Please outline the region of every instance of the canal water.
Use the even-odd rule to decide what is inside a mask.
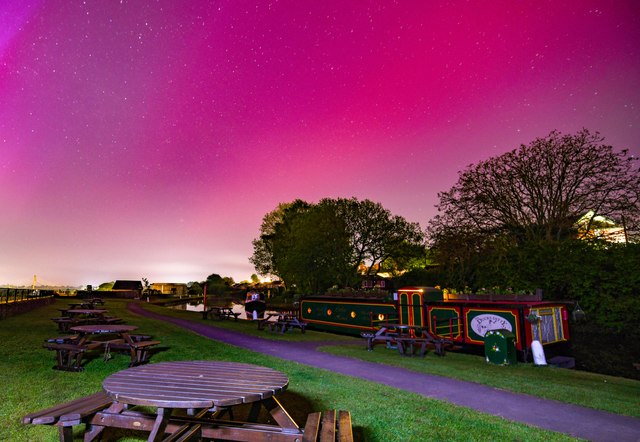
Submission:
[[[187,303],[172,305],[171,308],[179,310],[184,310],[188,311],[201,312],[204,310],[204,303],[200,302],[199,303],[193,302],[189,302]],[[244,305],[239,303],[230,303],[229,307],[231,307],[234,313],[240,313],[244,316],[245,312]],[[211,307],[211,304],[208,303],[208,306]]]
[[[204,312],[204,303],[200,302],[186,302],[186,303],[171,305],[170,308],[181,310],[197,312]],[[230,307],[234,313],[241,313],[240,319],[247,319],[244,304],[232,302],[225,305]],[[278,314],[278,312],[267,309],[266,314]],[[208,303],[208,307],[212,307],[212,304]]]

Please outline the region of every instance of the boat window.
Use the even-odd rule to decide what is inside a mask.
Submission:
[[[551,343],[566,340],[564,336],[562,324],[562,307],[549,307],[545,308],[531,309],[531,313],[534,313],[541,319],[535,323],[531,324],[532,330],[532,338],[542,343]]]

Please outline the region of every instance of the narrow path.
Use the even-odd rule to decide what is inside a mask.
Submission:
[[[432,375],[418,373],[400,368],[343,357],[320,352],[315,349],[318,344],[275,341],[247,335],[200,323],[161,315],[147,311],[139,304],[132,303],[127,306],[133,313],[171,323],[190,330],[208,338],[261,353],[350,376],[368,380],[419,394],[511,420],[597,442],[640,442],[640,419],[577,406],[498,389],[470,382]]]

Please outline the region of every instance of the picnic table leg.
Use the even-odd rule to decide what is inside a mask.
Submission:
[[[88,423],[83,437],[84,442],[91,442],[97,439],[106,427],[105,426],[95,425]],[[105,412],[119,414],[125,409],[125,405],[121,403],[117,402],[113,402]],[[72,428],[71,426],[67,428]]]
[[[421,343],[419,355],[422,357],[424,357],[426,353],[427,349],[427,341],[425,340]]]
[[[437,355],[439,356],[443,356],[445,355],[444,344],[441,340],[436,340],[434,343],[436,356]]]
[[[73,442],[73,427],[71,426],[62,426],[60,427],[59,428],[59,440],[63,442]]]
[[[83,355],[83,351],[79,350],[75,351],[67,349],[62,349],[58,348],[56,351],[56,356],[57,362],[56,369],[66,371],[82,371],[81,362]]]
[[[257,422],[257,421],[261,407],[261,406],[260,402],[253,402],[247,419],[249,423],[250,422]]]
[[[295,422],[282,406],[278,400],[274,397],[270,397],[261,401],[262,405],[268,410],[270,414],[278,424],[282,428],[286,431],[293,432],[291,431],[300,432],[298,425]]]
[[[160,441],[164,439],[164,435],[165,429],[169,421],[169,418],[173,412],[173,408],[157,408],[157,416],[154,425],[148,438],[148,442],[155,442]]]

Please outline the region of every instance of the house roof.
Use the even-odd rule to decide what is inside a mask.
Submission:
[[[143,286],[141,281],[131,280],[116,280],[113,286],[112,290],[142,290]]]

